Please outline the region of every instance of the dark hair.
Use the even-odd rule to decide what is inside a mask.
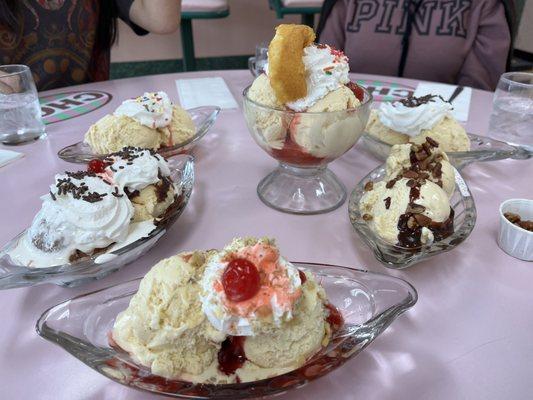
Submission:
[[[96,46],[105,50],[109,49],[117,39],[117,20],[118,12],[115,1],[109,0],[99,0],[99,10],[98,23],[96,35]],[[18,23],[17,15],[20,11],[20,0],[0,0],[0,24],[5,24],[10,30],[15,30]]]

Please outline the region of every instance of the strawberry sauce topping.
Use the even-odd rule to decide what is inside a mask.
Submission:
[[[231,375],[234,374],[236,370],[242,367],[246,360],[244,349],[245,336],[229,336],[222,344],[218,354],[218,367],[220,371],[227,375]]]
[[[362,102],[363,102],[364,98],[364,91],[361,86],[360,86],[355,83],[350,81],[346,85],[354,94],[359,101]]]
[[[325,305],[325,306],[328,311],[328,315],[326,319],[330,326],[333,331],[336,331],[340,329],[344,323],[344,318],[343,318],[341,313],[340,312],[335,306],[330,303],[329,303]]]
[[[278,160],[289,164],[296,165],[317,165],[322,163],[325,159],[316,157],[308,153],[300,146],[296,143],[291,140],[290,135],[287,135],[284,145],[282,149],[275,149],[273,148],[270,150],[273,156]]]

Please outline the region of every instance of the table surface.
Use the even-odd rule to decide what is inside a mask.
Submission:
[[[36,335],[35,323],[45,309],[74,296],[144,275],[159,260],[184,250],[222,247],[235,236],[266,235],[276,237],[283,254],[291,260],[339,264],[398,276],[412,283],[419,292],[419,303],[399,318],[362,353],[337,370],[299,390],[283,395],[283,399],[423,399],[523,399],[531,397],[533,364],[533,316],[531,309],[533,302],[533,264],[507,256],[497,245],[498,207],[506,198],[532,198],[533,161],[509,160],[474,164],[467,167],[464,176],[472,191],[478,211],[477,223],[470,237],[454,251],[429,259],[404,271],[389,271],[378,262],[352,229],[347,214],[347,204],[326,215],[299,216],[280,213],[263,205],[256,195],[256,183],[275,167],[275,162],[255,144],[247,130],[241,109],[222,111],[212,130],[195,149],[197,182],[191,201],[181,218],[147,255],[102,280],[74,289],[48,285],[0,291],[0,344],[0,399],[141,399],[156,398],[108,380],[61,349]],[[46,192],[54,174],[66,169],[75,170],[78,166],[61,161],[56,154],[59,149],[80,140],[89,125],[116,108],[122,100],[149,90],[164,90],[177,100],[175,79],[205,76],[223,76],[239,104],[242,90],[253,79],[247,71],[211,71],[203,73],[173,74],[119,80],[74,87],[67,90],[97,89],[113,94],[112,100],[102,108],[73,119],[48,125],[48,139],[8,149],[24,152],[25,157],[0,169],[0,208],[2,212],[0,245],[29,225],[40,206],[39,196]],[[379,162],[358,145],[330,166],[349,190]],[[482,135],[486,134],[493,93],[473,90],[467,131]],[[415,81],[356,74],[356,78],[377,79],[417,86]]]

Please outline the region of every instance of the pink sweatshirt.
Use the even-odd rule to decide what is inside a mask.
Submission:
[[[500,0],[422,0],[414,16],[407,55],[402,77],[442,82],[474,87],[487,90],[494,90],[500,75],[504,72],[511,39],[509,27],[506,20],[503,6]],[[402,50],[402,40],[407,24],[407,14],[404,10],[408,0],[337,0],[320,35],[320,42],[329,44],[343,50],[350,59],[350,69],[354,72],[398,76]],[[410,0],[411,7],[419,0]]]

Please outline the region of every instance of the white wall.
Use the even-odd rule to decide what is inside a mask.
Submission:
[[[299,16],[287,16],[282,20],[276,20],[274,12],[269,9],[267,0],[229,0],[230,8],[230,14],[227,18],[206,20],[193,20],[193,26],[196,56],[203,57],[244,55],[253,53],[256,44],[272,39],[274,27],[282,21],[288,23],[297,23],[301,20]],[[180,32],[170,35],[160,35],[150,34],[143,37],[136,36],[126,24],[120,23],[119,28],[119,43],[112,48],[111,62],[177,59],[182,57]]]

